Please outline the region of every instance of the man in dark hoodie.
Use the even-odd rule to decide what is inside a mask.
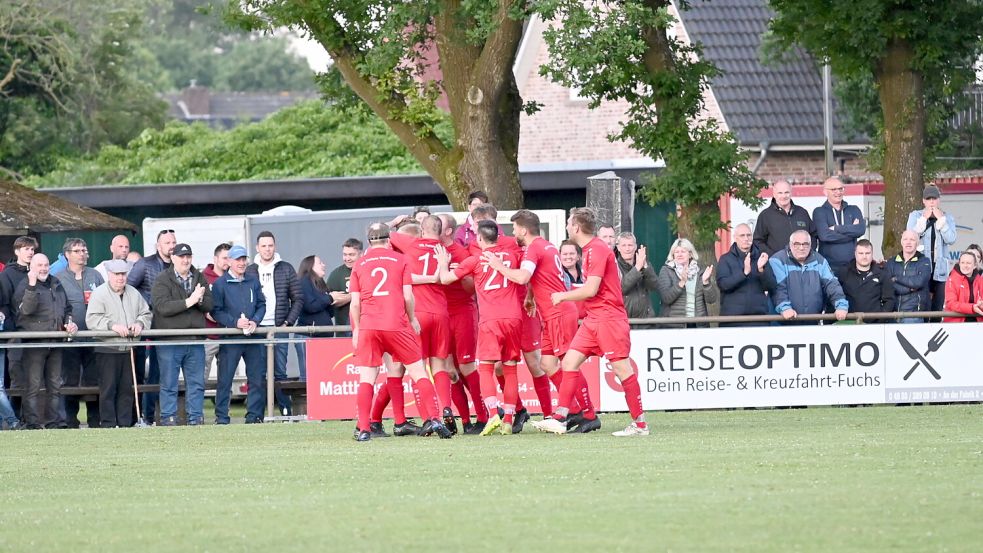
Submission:
[[[172,269],[161,272],[156,279],[152,291],[154,310],[154,329],[205,329],[205,315],[214,307],[209,285],[204,276],[191,264],[192,250],[188,244],[177,244],[171,255]],[[173,426],[177,424],[178,373],[183,370],[186,387],[186,400],[187,422],[191,426],[203,424],[204,376],[205,349],[203,344],[188,345],[158,345],[156,349],[160,368],[160,426]]]
[[[817,234],[815,225],[806,210],[792,202],[792,195],[791,186],[786,180],[779,180],[772,185],[773,198],[770,206],[760,213],[754,228],[753,243],[756,248],[769,256],[783,250],[787,247],[789,238],[792,232],[799,230],[806,230],[812,238],[812,250],[817,246],[816,238]]]
[[[831,269],[835,272],[854,261],[854,252],[856,241],[866,233],[866,221],[861,209],[844,201],[845,187],[844,183],[839,177],[829,177],[823,185],[827,201],[813,211],[813,219],[819,239],[818,251],[827,261]]]
[[[0,276],[0,315],[3,319],[5,329],[14,330],[16,326],[15,313],[13,302],[13,294],[18,285],[27,278],[30,262],[38,246],[37,241],[31,236],[21,236],[14,240],[13,247],[15,258],[4,269]],[[23,388],[24,384],[22,364],[23,349],[8,349],[0,352],[0,356],[6,355],[6,364],[9,375],[9,388]],[[20,411],[21,398],[17,397],[10,400],[15,411]]]
[[[26,278],[19,283],[13,295],[13,303],[17,311],[17,331],[53,331],[66,330],[72,334],[78,330],[77,325],[70,320],[71,310],[66,294],[59,281],[49,275],[49,260],[44,254],[37,254],[32,257]],[[66,426],[61,414],[62,352],[60,348],[29,348],[24,350],[22,359],[26,392],[23,403],[23,421],[28,429],[51,428],[62,428]],[[43,418],[39,403],[40,389],[43,380],[46,391],[46,406]]]

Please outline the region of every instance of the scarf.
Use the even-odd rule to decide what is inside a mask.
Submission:
[[[699,266],[696,260],[691,260],[688,266],[687,278],[688,282],[694,280],[700,276]],[[674,270],[677,276],[681,278],[682,274],[682,266],[677,265],[674,260],[670,260],[665,264]]]

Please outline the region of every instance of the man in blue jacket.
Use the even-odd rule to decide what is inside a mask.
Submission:
[[[944,212],[940,208],[940,189],[934,185],[927,185],[923,191],[923,209],[910,212],[906,228],[918,234],[922,246],[922,252],[929,260],[932,270],[932,278],[930,290],[931,300],[930,311],[942,311],[944,307],[946,280],[950,272],[949,257],[949,248],[957,239],[956,223],[952,215]]]
[[[817,231],[819,242],[818,250],[828,263],[831,269],[835,272],[853,262],[856,243],[866,233],[866,222],[860,208],[848,204],[843,200],[844,192],[844,183],[837,177],[829,177],[823,185],[827,200],[824,204],[816,208],[813,213],[813,220]]]
[[[266,315],[266,303],[259,280],[253,275],[246,274],[246,268],[249,262],[245,248],[237,245],[229,249],[230,269],[212,285],[213,307],[211,316],[221,327],[241,329],[244,335],[252,334]],[[245,359],[248,386],[246,423],[262,423],[266,399],[265,366],[263,346],[258,344],[221,344],[220,362],[215,404],[216,424],[230,424],[229,407],[233,378],[240,359]]]
[[[811,237],[807,231],[802,230],[794,232],[790,237],[788,248],[776,253],[769,261],[774,280],[776,312],[782,315],[787,322],[803,314],[818,314],[823,312],[827,304],[834,305],[836,320],[845,320],[849,306],[840,284],[822,255],[811,251]]]

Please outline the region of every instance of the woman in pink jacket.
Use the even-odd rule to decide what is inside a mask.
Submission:
[[[960,257],[958,265],[951,271],[947,281],[944,307],[945,311],[960,313],[968,316],[962,317],[945,317],[942,322],[978,322],[978,316],[983,316],[983,278],[978,271],[976,258],[971,252],[963,252]]]

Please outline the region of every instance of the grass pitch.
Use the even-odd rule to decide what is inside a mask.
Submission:
[[[530,428],[518,436],[434,438],[390,438],[359,445],[351,439],[352,423],[273,424],[139,429],[0,433],[0,552],[153,551],[513,551],[983,551],[983,405],[950,405],[941,406],[649,413],[653,436],[621,440],[608,434],[628,423],[627,415],[606,415],[602,432],[580,436],[545,435]]]

